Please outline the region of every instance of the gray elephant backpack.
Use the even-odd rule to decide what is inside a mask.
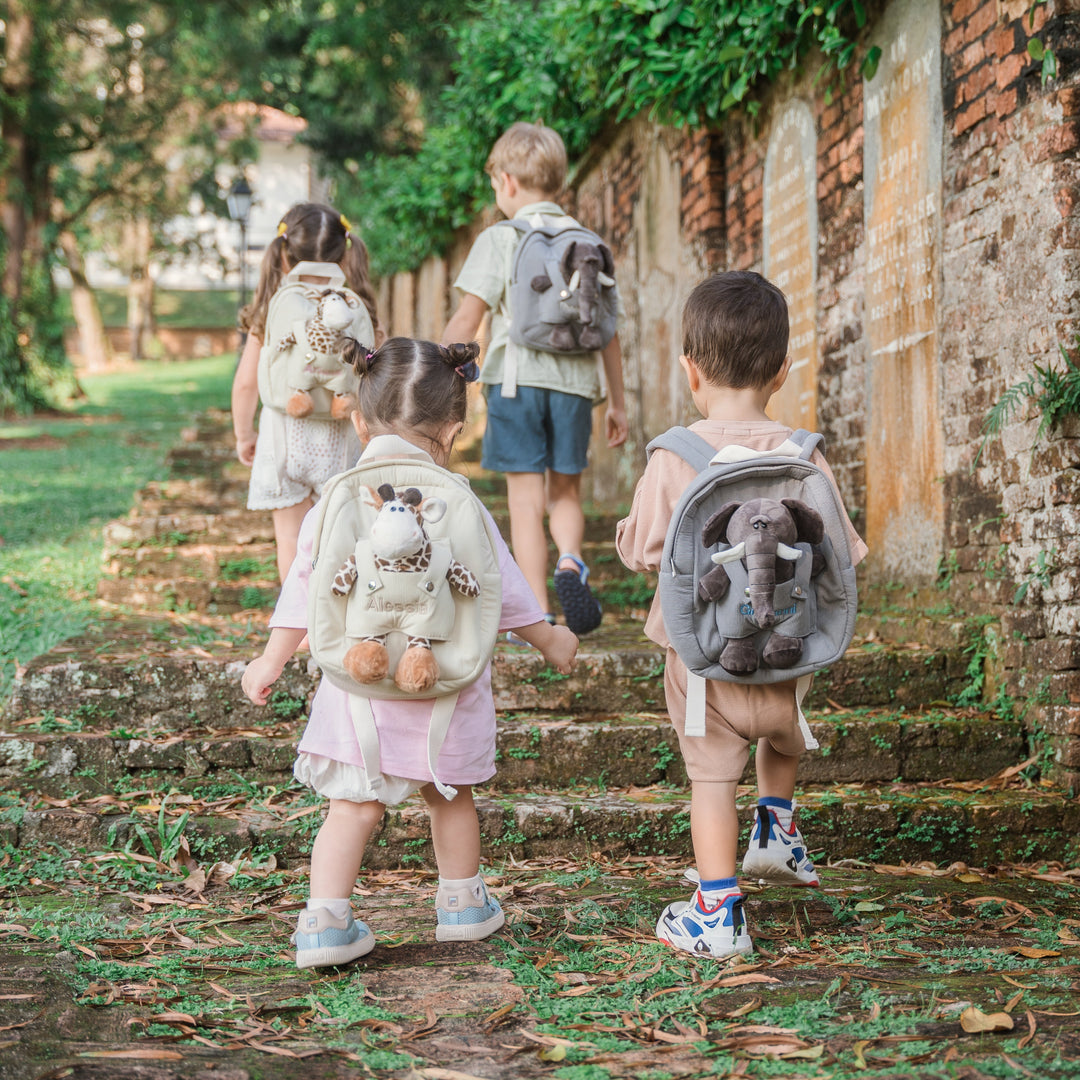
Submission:
[[[509,333],[512,342],[532,349],[563,354],[591,353],[606,346],[616,332],[618,303],[612,254],[598,235],[567,216],[559,217],[537,214],[528,219],[514,218],[498,224],[515,229],[521,237],[513,258],[509,294],[511,318]]]
[[[267,311],[266,329],[257,372],[260,398],[264,406],[300,419],[346,419],[355,408],[359,380],[354,370],[341,360],[341,346],[345,336],[354,338],[369,349],[374,347],[374,332],[369,312],[360,297],[346,286],[342,267],[333,263],[301,262],[292,268],[270,300]],[[301,276],[327,279],[326,285],[302,281]]]
[[[663,448],[677,454],[699,471],[673,511],[662,554],[658,586],[666,635],[688,670],[686,734],[704,735],[705,681],[714,679],[755,685],[796,679],[800,722],[808,748],[817,747],[802,716],[801,705],[812,674],[841,658],[854,635],[857,598],[846,514],[832,481],[810,457],[823,436],[798,429],[777,448],[763,452],[732,444],[719,450],[685,427],[675,427],[650,442],[647,453]]]
[[[333,478],[323,489],[315,529],[308,606],[308,635],[311,652],[325,677],[348,694],[353,725],[370,776],[379,774],[380,752],[370,699],[431,699],[432,711],[428,736],[428,764],[439,790],[450,799],[456,790],[440,781],[434,768],[461,690],[482,676],[491,658],[501,617],[501,579],[493,524],[465,478],[416,457],[372,458]]]

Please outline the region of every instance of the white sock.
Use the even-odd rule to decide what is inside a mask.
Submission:
[[[306,910],[313,911],[321,908],[330,912],[336,919],[347,919],[351,912],[351,904],[349,898],[341,899],[335,898],[329,899],[312,897],[306,902]]]
[[[482,900],[484,893],[484,886],[480,874],[478,873],[474,876],[464,879],[451,879],[439,878],[439,887],[452,891],[468,889],[477,901]]]

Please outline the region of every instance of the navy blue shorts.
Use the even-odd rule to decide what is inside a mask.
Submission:
[[[569,475],[582,473],[588,463],[588,446],[592,429],[592,403],[588,398],[545,388],[518,386],[516,398],[501,397],[501,385],[492,385],[486,389],[487,420],[482,449],[483,468],[500,472],[542,473],[548,470]]]

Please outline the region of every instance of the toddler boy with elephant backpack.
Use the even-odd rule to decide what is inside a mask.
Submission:
[[[817,747],[800,707],[813,673],[843,655],[853,635],[856,597],[853,565],[866,555],[866,546],[853,530],[815,434],[794,431],[766,416],[766,405],[788,375],[788,310],[782,291],[754,272],[736,271],[713,275],[694,290],[684,307],[682,365],[694,403],[705,418],[686,428],[673,428],[650,443],[648,465],[636,489],[630,515],[617,526],[617,550],[628,569],[659,572],[659,587],[644,630],[648,637],[666,650],[665,695],[691,783],[691,828],[699,886],[691,900],[667,905],[657,925],[658,938],[680,950],[717,958],[752,951],[742,896],[735,877],[739,831],[735,793],[754,741],[759,798],[750,844],[742,863],[743,875],[774,884],[817,885],[817,875],[793,816],[796,773],[801,752]]]

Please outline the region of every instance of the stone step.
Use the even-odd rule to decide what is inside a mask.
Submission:
[[[119,625],[114,639],[104,645],[97,637],[73,638],[31,662],[18,679],[5,713],[9,722],[43,715],[66,716],[77,710],[83,718],[105,716],[109,726],[146,727],[173,726],[172,717],[211,727],[258,726],[262,714],[242,697],[238,681],[255,648],[223,649],[219,641],[192,647],[153,644],[143,623],[135,623],[126,639]],[[610,620],[582,642],[575,673],[566,677],[550,670],[536,650],[499,643],[493,663],[492,684],[497,709],[505,712],[542,711],[581,714],[630,714],[664,709],[662,654],[642,636],[640,622]],[[806,704],[810,708],[848,709],[893,706],[920,707],[952,701],[968,683],[964,653],[932,650],[914,643],[897,647],[872,643],[857,645],[827,671],[818,674]],[[318,675],[305,653],[290,662],[274,690],[279,698],[308,702]]]
[[[975,867],[1019,861],[1058,860],[1072,866],[1079,855],[1080,803],[1048,789],[972,791],[954,787],[898,784],[886,786],[803,788],[797,793],[800,825],[812,855],[822,866],[833,860],[964,862]],[[324,807],[305,796],[268,787],[245,801],[227,794],[202,800],[147,790],[93,804],[57,806],[6,814],[0,825],[0,839],[21,850],[53,844],[68,853],[126,848],[142,855],[159,843],[162,823],[161,802],[165,799],[164,825],[170,829],[185,812],[184,835],[197,859],[228,858],[256,847],[286,863],[306,860]],[[603,790],[555,793],[540,791],[499,796],[478,790],[477,797],[485,860],[586,856],[602,851],[607,858],[641,854],[679,856],[692,863],[688,801],[668,787],[623,790]],[[416,798],[389,810],[363,857],[367,869],[433,864],[428,814]],[[741,796],[742,844],[746,843],[755,798],[749,791]]]
[[[272,609],[278,596],[278,585],[275,574],[272,580],[250,581],[231,583],[188,578],[141,577],[103,578],[99,580],[97,596],[108,603],[140,610],[185,612],[198,611],[213,614]]]
[[[22,720],[10,734],[0,735],[0,778],[8,789],[58,797],[106,795],[122,787],[154,785],[192,792],[237,773],[244,782],[288,786],[298,740],[307,717],[302,703],[278,699],[255,728],[187,726],[130,731],[118,725],[102,731],[76,715]],[[1026,747],[1018,725],[968,710],[950,712],[810,715],[809,723],[822,749],[804,756],[799,777],[806,783],[922,782],[984,780],[1021,761]],[[570,789],[581,786],[643,787],[661,782],[685,788],[687,780],[674,731],[664,713],[574,716],[538,712],[500,716],[497,740],[497,776],[487,785],[495,790]],[[751,760],[743,777],[747,784],[755,777]],[[166,718],[179,726],[181,717]]]

